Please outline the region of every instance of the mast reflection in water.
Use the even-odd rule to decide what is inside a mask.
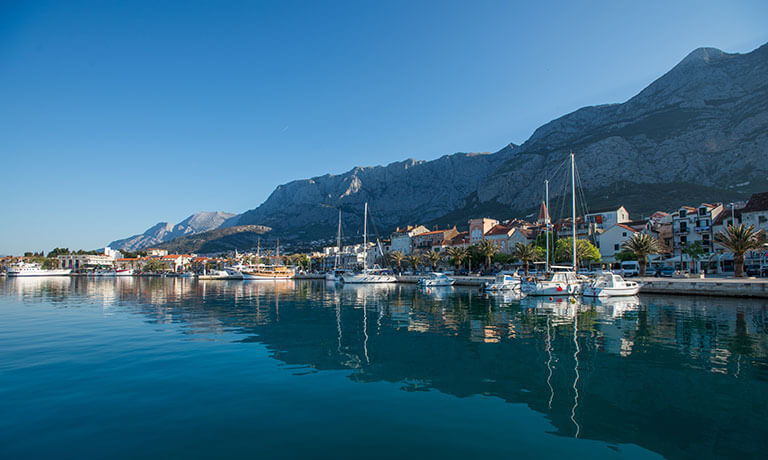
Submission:
[[[264,457],[417,456],[461,457],[499,454],[530,458],[590,456],[690,458],[761,456],[768,447],[768,333],[765,301],[649,296],[590,302],[567,299],[488,297],[472,289],[374,285],[340,286],[316,282],[257,282],[135,278],[99,280],[63,279],[0,279],[0,457],[146,457],[256,455]]]

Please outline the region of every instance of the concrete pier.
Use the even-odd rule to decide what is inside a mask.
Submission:
[[[654,293],[680,295],[719,296],[736,297],[768,298],[768,279],[762,278],[673,278],[647,278],[630,278],[642,284],[640,293]]]

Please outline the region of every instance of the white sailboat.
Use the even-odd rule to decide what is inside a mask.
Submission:
[[[572,214],[572,229],[573,243],[572,266],[554,266],[548,267],[556,271],[548,273],[544,279],[523,283],[520,289],[529,296],[549,296],[576,295],[580,294],[582,290],[583,282],[576,272],[576,201],[575,178],[575,165],[574,154],[570,153],[571,168]],[[547,237],[547,266],[548,262],[549,238]],[[549,220],[547,217],[546,222],[547,234],[548,236]],[[548,180],[547,183],[547,202],[548,200]]]
[[[519,291],[521,288],[522,281],[517,272],[512,274],[504,273],[497,274],[494,281],[484,286],[483,289],[487,292],[515,291]]]
[[[432,272],[428,277],[422,278],[418,280],[418,285],[424,287],[451,286],[454,284],[455,280],[449,277],[444,273],[438,272]]]
[[[391,270],[383,269],[376,267],[371,269],[367,268],[367,252],[368,248],[367,233],[367,220],[368,204],[366,201],[364,211],[364,229],[363,233],[364,237],[363,252],[364,250],[363,269],[360,273],[351,273],[342,274],[341,278],[341,282],[349,284],[389,283],[395,283],[397,280],[394,274]]]
[[[341,282],[343,276],[350,272],[341,266],[341,258],[342,244],[341,240],[342,222],[341,209],[339,209],[339,214],[337,234],[337,249],[334,258],[334,267],[332,272],[324,274],[326,281],[333,282]]]

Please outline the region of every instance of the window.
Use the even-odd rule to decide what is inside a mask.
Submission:
[[[614,244],[614,250],[617,251],[619,250],[619,244]],[[572,243],[571,246],[573,246]]]
[[[681,244],[683,245],[687,244],[687,237],[685,236],[681,236],[680,241]]]
[[[687,211],[683,209],[679,211],[679,216],[680,218],[684,218],[687,217]]]
[[[622,237],[626,237],[627,236],[627,232],[622,232]]]
[[[680,228],[679,228],[681,232],[687,232],[687,223],[685,222],[680,222]]]
[[[701,217],[702,216],[706,215],[707,209],[705,207],[701,207],[698,209],[698,213]]]
[[[758,216],[758,223],[760,223],[760,224],[768,222],[768,218],[767,216],[761,215],[762,216]]]

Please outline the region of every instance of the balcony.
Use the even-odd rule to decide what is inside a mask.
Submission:
[[[688,233],[688,229],[687,227],[684,229],[680,229],[678,228],[674,229],[674,235],[687,235]]]
[[[711,230],[711,226],[707,225],[705,226],[698,226],[694,227],[694,231],[697,233],[701,233],[710,232]]]

